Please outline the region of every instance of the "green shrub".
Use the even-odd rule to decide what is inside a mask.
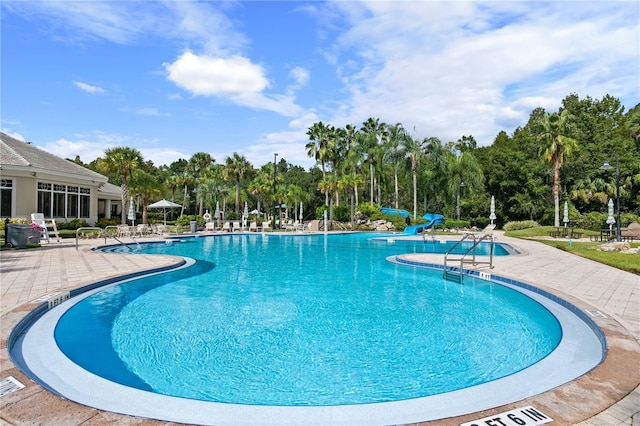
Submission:
[[[444,227],[448,229],[463,229],[467,228],[467,229],[471,227],[471,225],[470,221],[466,220],[458,220],[454,219],[446,218],[444,223]]]
[[[96,226],[101,228],[105,228],[108,226],[115,226],[119,225],[121,220],[118,218],[109,218],[111,219],[101,218],[103,219],[99,219],[96,223]]]
[[[75,219],[65,222],[60,222],[56,221],[56,226],[58,230],[72,230],[74,231],[81,227],[87,227],[91,226],[86,220],[82,219]]]
[[[368,217],[373,219],[376,215],[378,219],[382,218],[380,209],[377,205],[367,202],[363,202],[358,205],[357,210],[364,215]]]
[[[336,220],[342,222],[349,222],[350,220],[350,207],[342,205],[338,206],[335,206],[333,210],[334,220]]]
[[[540,226],[536,221],[533,221],[530,220],[526,221],[515,221],[506,223],[503,227],[504,231],[512,231],[532,228]]]
[[[324,206],[317,207],[315,211],[315,217],[318,221],[319,220],[323,219],[324,212],[326,209],[327,213],[327,218],[328,216],[328,207],[323,205]]]
[[[191,221],[195,221],[197,222],[197,226],[198,228],[206,226],[205,225],[205,221],[203,217],[202,216],[194,215],[182,215],[176,220],[176,224],[182,226],[189,227]]]

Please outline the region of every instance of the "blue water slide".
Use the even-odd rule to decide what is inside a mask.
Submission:
[[[405,218],[410,216],[410,213],[408,211],[400,209],[395,209],[388,207],[381,207],[381,212],[385,214],[396,215]]]
[[[426,230],[431,228],[435,225],[444,223],[444,216],[439,214],[427,213],[422,217],[428,222],[420,224],[406,227],[404,230],[404,234],[411,235],[416,235]]]

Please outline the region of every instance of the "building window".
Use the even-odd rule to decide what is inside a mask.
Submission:
[[[43,213],[46,217],[72,219],[79,218],[88,218],[90,211],[90,196],[91,192],[90,188],[38,182],[38,194],[37,201],[38,212]]]
[[[2,179],[0,182],[0,217],[11,217],[12,213],[12,206],[13,184],[13,180],[7,179]]]

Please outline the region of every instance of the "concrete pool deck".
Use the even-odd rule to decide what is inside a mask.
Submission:
[[[640,344],[640,277],[581,258],[535,242],[507,238],[496,232],[499,242],[508,243],[520,251],[521,255],[495,258],[492,273],[529,283],[555,294],[579,307],[596,315],[593,319],[604,330],[609,346],[608,358],[593,371],[565,385],[517,403],[457,418],[427,423],[456,425],[523,406],[531,405],[553,418],[556,424],[580,424],[584,426],[603,426],[626,425],[639,424],[640,390]],[[111,277],[137,271],[175,264],[180,260],[169,256],[134,255],[94,252],[90,250],[104,240],[81,241],[79,251],[75,250],[75,240],[45,246],[39,249],[0,252],[1,268],[0,283],[2,294],[0,313],[2,337],[1,379],[11,375],[24,384],[25,388],[4,396],[0,400],[1,419],[9,424],[61,424],[76,425],[135,424],[152,425],[169,423],[118,415],[83,406],[55,396],[34,383],[12,365],[6,349],[6,340],[13,326],[25,315],[41,303],[37,299]],[[442,264],[442,255],[407,255],[411,260]]]

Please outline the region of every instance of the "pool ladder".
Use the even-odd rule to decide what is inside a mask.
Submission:
[[[445,253],[444,260],[443,278],[446,280],[455,281],[462,283],[464,274],[464,264],[470,264],[474,266],[480,264],[488,264],[491,270],[493,267],[494,239],[492,234],[480,233],[466,233],[456,244]],[[489,261],[478,261],[476,258],[476,250],[480,243],[488,239],[490,243],[490,248]],[[466,240],[472,240],[473,244],[458,258],[453,258],[453,251]],[[455,263],[459,262],[459,266],[448,266],[448,263]],[[471,258],[467,257],[471,254]]]

